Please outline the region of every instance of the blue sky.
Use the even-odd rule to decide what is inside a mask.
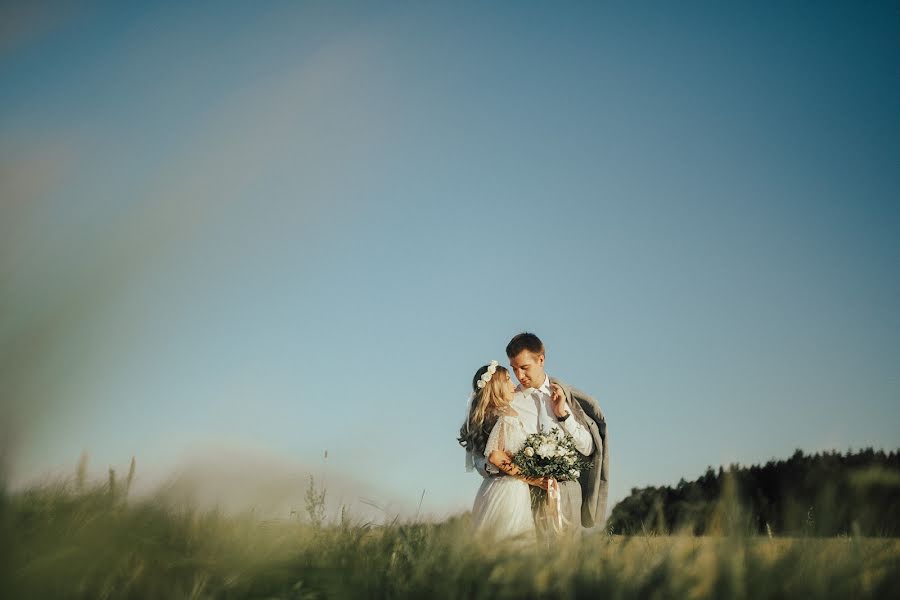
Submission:
[[[596,396],[607,413],[611,435],[613,503],[638,486],[695,478],[709,465],[761,462],[802,450],[898,446],[900,271],[900,77],[900,17],[891,3],[641,3],[452,3],[321,3],[6,4],[0,49],[0,307],[0,341],[13,474],[20,480],[72,466],[85,448],[98,471],[136,457],[147,480],[204,455],[239,465],[246,455],[293,473],[326,473],[392,510],[415,509],[438,516],[467,509],[478,484],[455,442],[472,375],[522,329],[539,333],[548,348],[547,371]]]

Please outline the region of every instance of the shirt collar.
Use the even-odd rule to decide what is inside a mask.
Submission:
[[[550,377],[545,372],[545,380],[543,384],[538,388],[538,391],[549,396],[551,395],[550,381]]]

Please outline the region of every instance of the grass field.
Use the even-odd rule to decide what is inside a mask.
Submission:
[[[436,523],[397,522],[378,526],[354,521],[345,515],[317,524],[308,519],[261,521],[250,515],[227,516],[216,511],[201,511],[156,499],[126,501],[125,482],[91,486],[64,481],[2,496],[0,509],[2,597],[7,598],[514,598],[738,598],[900,598],[900,540],[865,538],[778,538],[732,535],[715,537],[590,535],[578,545],[550,550],[527,547],[514,550],[470,541],[467,516]]]

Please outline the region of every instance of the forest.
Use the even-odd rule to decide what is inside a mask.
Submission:
[[[839,535],[900,536],[900,452],[866,449],[844,454],[835,451],[807,454],[798,449],[790,458],[747,467],[734,464],[725,469],[708,467],[705,473],[694,481],[680,480],[676,486],[633,488],[630,495],[613,508],[606,528],[612,533],[628,534],[690,532],[699,535],[739,530],[746,534],[832,536]]]

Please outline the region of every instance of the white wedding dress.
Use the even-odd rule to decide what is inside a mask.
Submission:
[[[472,514],[473,523],[476,534],[488,534],[500,539],[519,536],[532,537],[536,534],[531,508],[529,485],[520,479],[502,474],[485,478],[475,498]],[[488,458],[494,449],[514,454],[525,445],[526,433],[522,424],[518,417],[505,415],[499,417],[489,436],[484,454]]]

